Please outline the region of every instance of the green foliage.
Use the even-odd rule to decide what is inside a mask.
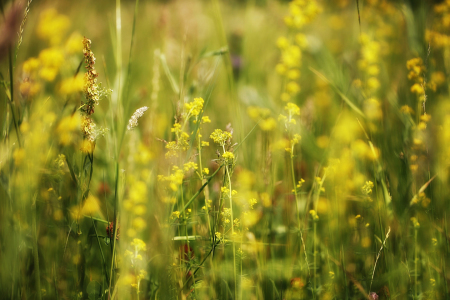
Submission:
[[[4,17],[0,26],[0,255],[0,290],[4,299],[449,299],[449,234],[448,222],[450,125],[449,84],[449,2],[319,0],[177,1],[87,1],[69,2],[0,3]]]

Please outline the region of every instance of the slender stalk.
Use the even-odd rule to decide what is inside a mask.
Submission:
[[[191,198],[186,204],[180,211],[179,211],[181,215],[197,197],[203,190],[208,184],[212,179],[219,171],[223,166],[222,164],[207,180],[202,186]]]
[[[236,298],[236,293],[238,285],[237,286],[236,263],[236,253],[234,237],[235,234],[234,229],[234,221],[233,208],[232,193],[232,189],[230,171],[228,164],[225,165],[226,169],[226,172],[228,181],[229,195],[230,204],[231,224],[232,234],[233,254],[233,265],[234,277],[235,289],[235,293],[234,297]],[[225,147],[224,145],[223,148],[224,153],[226,152]]]
[[[200,177],[202,184],[202,185],[206,183],[206,179],[205,179],[203,174],[202,159],[202,152],[201,139],[201,135],[197,133],[198,147],[198,157],[200,173]],[[211,241],[213,238],[210,221],[208,206],[207,200],[209,200],[209,190],[207,186],[206,185],[204,195],[205,193],[205,204],[208,227],[210,237]]]
[[[22,146],[19,133],[18,126],[15,114],[15,110],[13,106],[14,102],[14,87],[13,82],[14,84],[13,73],[13,63],[12,50],[10,46],[9,51],[9,65],[10,85],[10,99],[9,103],[11,111],[14,126],[19,146],[20,147]]]
[[[41,298],[41,294],[40,273],[40,268],[39,257],[38,246],[37,239],[38,241],[37,230],[37,207],[36,203],[37,193],[36,193],[33,198],[32,211],[32,219],[33,241],[33,251],[34,267],[36,286],[36,296],[38,300],[42,299]]]
[[[316,250],[317,245],[316,240],[316,235],[317,223],[314,219],[313,230],[314,230],[313,237],[313,243],[314,255],[313,253],[314,261],[314,269],[313,288],[313,297],[315,300],[316,290],[316,279],[317,275],[316,273],[317,267],[316,263],[317,263],[316,259],[317,255],[317,248]]]
[[[308,272],[310,275],[310,270],[307,255],[306,248],[303,237],[301,228],[300,215],[298,204],[298,192],[296,186],[296,182],[294,170],[294,162],[293,158],[294,158],[293,152],[294,150],[294,146],[291,147],[290,160],[292,177],[293,189],[295,197],[296,211],[299,235],[303,248],[305,255],[305,261],[307,266]]]
[[[417,239],[418,231],[416,227],[415,229],[414,236],[415,246],[414,263],[414,272],[415,282],[414,287],[415,285],[415,290],[414,299],[417,299],[418,295],[417,279],[418,275],[418,268],[417,263],[418,259],[417,246]]]
[[[187,250],[187,259],[189,263],[188,264],[187,272],[186,273],[188,274],[190,266],[191,260],[190,244],[189,239],[187,221],[186,223],[187,217],[187,213],[185,213],[183,219],[183,224],[185,231],[186,240]],[[180,191],[181,195],[181,199],[182,205],[184,208],[184,194],[182,185]],[[194,274],[192,274],[193,278],[194,294],[196,295],[195,283],[195,279]],[[180,260],[180,264],[182,262],[183,258],[181,258]]]
[[[111,287],[113,283],[112,279],[113,277],[114,262],[114,258],[116,242],[117,231],[118,209],[118,195],[119,173],[119,164],[120,163],[116,162],[116,167],[115,174],[116,178],[115,183],[115,187],[114,208],[114,212],[113,227],[114,235],[112,240],[111,241],[111,251],[112,255],[111,260],[111,266],[110,270],[109,287],[108,292],[110,297],[110,295]]]
[[[109,277],[107,271],[106,265],[106,261],[104,255],[101,245],[100,241],[95,224],[94,220],[91,216],[92,223],[95,231],[96,238],[98,243],[102,258],[103,265],[107,282],[109,282]]]
[[[214,234],[216,234],[212,231],[210,218],[209,211],[209,202],[208,204],[209,196],[209,190],[208,186],[205,186],[205,190],[204,192],[205,198],[204,200],[206,217],[207,219],[207,225],[209,232],[209,237],[213,247],[214,239]],[[202,154],[201,135],[197,132],[198,153],[198,157],[200,173],[200,178],[203,186],[207,181],[203,173],[202,158]],[[210,257],[211,269],[214,278],[214,269],[213,258],[212,256]],[[200,123],[201,117],[200,120],[196,120]]]

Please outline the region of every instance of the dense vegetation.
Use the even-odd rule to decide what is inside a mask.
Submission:
[[[180,0],[176,1],[30,1],[1,1],[0,36],[0,293],[4,299],[450,299],[450,236],[448,232],[450,145],[450,1],[325,0],[263,1]]]

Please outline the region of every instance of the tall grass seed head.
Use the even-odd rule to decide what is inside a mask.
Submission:
[[[147,106],[143,106],[135,111],[129,120],[127,127],[127,130],[131,130],[137,126],[138,125],[138,121],[148,109],[148,107]]]

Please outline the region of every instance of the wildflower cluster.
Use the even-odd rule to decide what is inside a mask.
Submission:
[[[74,32],[63,45],[63,38],[70,25],[70,21],[66,16],[58,14],[55,9],[48,9],[41,13],[36,29],[38,37],[48,42],[50,47],[44,49],[39,53],[38,57],[32,57],[26,60],[22,66],[22,79],[19,88],[22,97],[27,100],[31,100],[41,92],[47,84],[54,82],[58,75],[66,73],[72,69],[76,69],[77,61],[77,55],[82,49],[80,42],[82,39],[81,34]],[[68,95],[82,91],[84,83],[82,74],[67,78],[63,78],[56,87],[56,91],[63,95]]]
[[[374,186],[373,182],[369,181],[366,181],[362,188],[362,190],[363,194],[368,195],[372,193],[372,189]]]
[[[183,194],[182,185],[184,178],[193,173],[197,174],[203,183],[205,175],[209,175],[209,168],[202,168],[201,159],[201,148],[210,145],[206,142],[201,140],[202,135],[200,133],[201,125],[210,122],[208,116],[202,116],[204,100],[201,98],[195,98],[192,102],[185,103],[184,110],[181,114],[184,120],[177,120],[170,131],[175,134],[175,140],[166,143],[166,158],[178,158],[180,152],[188,150],[189,146],[189,142],[191,138],[198,141],[199,164],[189,161],[181,165],[173,165],[169,175],[158,175],[157,177],[159,182],[164,183],[162,186],[169,195],[162,198],[168,203],[176,203],[177,199],[170,195],[180,190]],[[184,214],[177,210],[171,212],[171,220],[175,220],[183,217],[187,217],[192,209],[187,209]],[[187,129],[190,119],[195,124],[199,124],[197,130],[189,135]],[[201,209],[208,210],[211,206],[211,201],[208,203],[205,197],[205,206]]]
[[[299,143],[301,139],[301,136],[298,134],[294,134],[293,138],[290,141],[290,146],[289,148],[285,148],[285,150],[291,154],[291,157],[295,156],[294,155],[294,149],[295,145]]]
[[[410,206],[415,205],[420,203],[423,208],[427,208],[429,205],[431,201],[426,195],[424,192],[419,192],[418,194],[414,195],[410,203]]]
[[[427,125],[431,119],[431,115],[427,114],[425,111],[426,95],[425,90],[427,85],[424,78],[425,76],[424,72],[426,71],[421,58],[413,58],[415,59],[408,60],[406,65],[409,72],[408,77],[409,80],[413,81],[413,85],[411,87],[411,92],[417,95],[418,102],[417,103],[417,114],[413,134],[411,148],[411,152],[409,153],[410,167],[411,171],[414,173],[419,169],[419,165],[427,163],[425,161],[426,156],[422,155],[426,152],[427,135],[426,131]]]
[[[314,210],[310,210],[309,212],[313,220],[314,222],[315,220],[315,222],[319,220],[319,217],[316,211]]]
[[[450,25],[448,14],[450,11],[450,1],[443,1],[434,5],[433,10],[435,14],[433,17],[431,26],[425,30],[425,40],[433,47],[439,49],[443,49],[449,45],[450,45],[450,36],[448,33],[448,29]]]
[[[148,250],[147,249],[145,242],[140,239],[135,238],[131,243],[131,248],[132,246],[133,251],[127,250],[125,252],[125,256],[131,260],[131,264],[134,268],[134,274],[126,276],[124,281],[126,281],[125,284],[129,284],[136,289],[136,294],[139,295],[140,291],[140,284],[142,280],[146,278],[147,274],[145,270],[146,265],[143,261],[142,253]]]
[[[128,237],[134,238],[145,230],[147,226],[147,223],[145,219],[145,215],[147,211],[148,190],[147,185],[145,182],[131,175],[127,180],[130,184],[129,189],[127,196],[123,202],[123,207],[128,213],[129,221],[129,225],[126,233]]]
[[[417,218],[415,217],[413,217],[410,219],[413,224],[414,228],[416,229],[420,228],[420,223],[419,223]]]
[[[195,99],[191,102],[185,103],[185,110],[184,114],[186,119],[188,119],[191,117],[195,117],[193,122],[195,123],[198,122],[198,118],[202,111],[203,111],[203,107],[204,101],[202,98],[193,98]]]
[[[295,116],[299,116],[300,114],[300,108],[295,104],[291,102],[289,102],[285,107],[286,112],[287,110],[287,115],[281,114],[279,115],[278,120],[284,122],[285,126],[285,130],[288,131],[289,128],[293,128],[296,123],[296,121]],[[294,144],[299,142],[300,138],[300,136],[298,136],[294,142]],[[291,146],[293,146],[293,141],[291,141]]]
[[[294,0],[289,3],[289,15],[284,18],[284,22],[289,28],[298,29],[302,29],[306,25],[312,21],[322,10],[317,1]]]
[[[226,131],[222,131],[221,129],[216,129],[210,136],[211,140],[212,138],[214,142],[218,144],[222,147],[224,147],[227,142],[231,139],[232,135],[231,133]]]
[[[176,141],[171,141],[166,144],[166,149],[168,149],[168,152],[166,154],[166,158],[174,157],[178,157],[178,153],[181,151],[185,151],[188,149],[189,143],[189,136],[187,132],[182,131],[182,127],[180,123],[175,123],[171,130],[172,133],[175,133],[176,137]]]
[[[247,109],[247,113],[248,115],[253,121],[258,122],[259,127],[264,131],[271,131],[275,129],[277,125],[277,123],[276,119],[271,116],[271,111],[267,108],[260,107],[254,106],[249,106]]]
[[[177,191],[178,189],[181,185],[183,181],[184,175],[184,171],[177,166],[173,166],[171,174],[167,176],[162,175],[158,175],[158,181],[168,183],[169,186],[172,191]]]
[[[306,49],[308,46],[307,38],[300,30],[314,19],[316,15],[320,13],[321,9],[316,1],[312,1],[294,0],[289,3],[289,15],[285,17],[284,21],[288,27],[293,29],[294,35],[293,37],[286,37],[282,36],[278,38],[277,45],[281,52],[281,57],[280,62],[276,67],[277,72],[286,80],[283,93],[280,95],[282,101],[286,102],[291,101],[291,98],[298,94],[301,89],[299,81],[301,75],[302,57],[302,51]]]
[[[46,41],[43,50],[14,69],[14,61],[21,62],[23,50],[11,62],[10,73],[0,79],[7,109],[0,110],[4,118],[3,141],[0,145],[0,199],[0,210],[9,215],[0,223],[12,236],[0,241],[6,246],[0,262],[15,264],[0,269],[11,278],[11,293],[34,295],[38,298],[130,298],[159,298],[163,299],[272,298],[275,290],[287,299],[336,299],[360,293],[343,287],[357,287],[366,298],[390,298],[389,294],[436,299],[445,296],[445,271],[446,211],[446,184],[450,178],[450,109],[446,74],[450,61],[448,50],[450,43],[450,0],[419,4],[405,3],[399,6],[387,0],[350,1],[291,0],[270,2],[271,11],[266,13],[261,5],[248,7],[248,23],[243,40],[239,29],[230,35],[229,85],[211,83],[219,99],[208,102],[219,115],[214,118],[205,116],[207,102],[192,93],[209,90],[203,84],[224,73],[205,72],[213,59],[220,60],[226,49],[199,53],[196,39],[185,38],[175,60],[172,51],[154,51],[152,87],[138,86],[150,77],[137,78],[149,64],[132,73],[136,80],[122,80],[120,26],[116,27],[117,66],[104,66],[117,73],[114,83],[132,97],[124,100],[121,93],[112,99],[115,108],[105,122],[121,121],[125,101],[151,101],[129,114],[126,133],[115,129],[104,142],[96,143],[103,113],[97,105],[107,92],[101,88],[92,41],[76,33],[70,35],[68,18],[48,9],[38,16],[36,38]],[[236,109],[231,117],[242,137],[235,148],[233,127],[209,127],[226,121],[229,106]],[[259,49],[247,46],[265,37],[256,33],[264,29],[277,48]],[[423,21],[429,45],[411,33],[417,32],[416,19]],[[434,7],[434,19],[422,20],[422,7]],[[282,11],[289,12],[282,23],[264,22]],[[388,247],[389,225],[398,231],[389,241],[406,247]],[[62,280],[53,288],[39,280],[55,277]],[[274,61],[275,75],[258,62]],[[399,284],[382,287],[382,278],[391,278]],[[148,117],[145,130],[136,130],[145,113]],[[226,88],[231,88],[230,106],[223,98]],[[417,53],[415,58],[401,62],[404,53]],[[247,104],[248,119],[242,117],[241,104]],[[244,78],[234,81],[240,70],[245,62]],[[394,277],[408,272],[415,276],[399,280]],[[171,70],[181,55],[181,70]],[[26,273],[30,262],[34,267],[32,279]],[[130,62],[136,62],[133,55],[142,49],[132,48]],[[55,239],[63,247],[47,247]],[[255,268],[260,276],[245,276]],[[49,222],[49,226],[39,227],[38,220]],[[175,105],[161,99],[180,99]],[[381,253],[391,265],[384,268]],[[338,272],[345,257],[345,272]],[[50,258],[63,252],[53,264]],[[328,7],[322,15],[319,4]],[[219,14],[228,25],[227,14]],[[179,18],[184,22],[193,22],[192,18]],[[269,289],[259,287],[272,282]]]
[[[202,207],[202,210],[207,211],[209,211],[211,209],[212,205],[212,200],[205,200],[206,204],[206,205]]]
[[[372,39],[366,34],[361,34],[359,41],[361,45],[361,58],[358,62],[358,67],[362,73],[362,77],[365,78],[364,83],[361,87],[363,92],[367,98],[364,102],[364,112],[369,120],[380,120],[383,116],[380,102],[378,98],[379,96],[379,90],[381,85],[379,80],[381,47],[380,43]],[[361,85],[357,80],[356,85]]]
[[[408,79],[413,81],[414,83],[411,87],[411,92],[417,94],[418,97],[420,101],[425,101],[425,96],[424,77],[425,66],[424,68],[423,62],[421,58],[414,58],[410,60],[408,60],[406,65],[409,72],[408,75]]]

